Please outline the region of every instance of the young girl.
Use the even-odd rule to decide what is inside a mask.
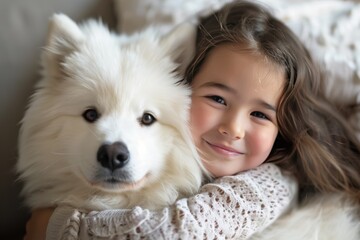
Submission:
[[[263,229],[276,219],[288,206],[294,197],[292,180],[281,173],[273,163],[294,174],[299,181],[302,199],[314,192],[344,192],[353,197],[359,197],[360,187],[359,164],[360,145],[340,115],[322,95],[319,90],[320,76],[305,48],[288,28],[260,6],[247,2],[239,1],[228,5],[201,21],[198,31],[196,56],[188,68],[185,80],[193,88],[191,114],[191,122],[193,137],[206,167],[218,178],[212,183],[204,185],[197,196],[177,201],[172,207],[152,212],[138,207],[132,210],[112,210],[85,214],[70,208],[58,208],[52,216],[47,232],[47,239],[68,238],[167,239],[189,239],[193,238],[208,239],[247,239],[254,233]],[[36,226],[47,222],[52,210],[36,211],[28,224],[29,236],[37,231]]]

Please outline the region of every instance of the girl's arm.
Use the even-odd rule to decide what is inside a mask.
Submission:
[[[58,207],[51,217],[47,231],[47,239],[107,239],[111,238],[122,239],[212,239],[216,237],[220,239],[228,238],[245,239],[250,237],[253,233],[261,231],[281,215],[296,200],[297,185],[294,179],[283,174],[278,167],[272,164],[264,164],[256,168],[233,176],[227,176],[217,179],[212,183],[204,185],[198,195],[185,199],[180,199],[170,207],[157,211],[151,211],[137,207],[131,210],[107,210],[85,214],[69,207]]]

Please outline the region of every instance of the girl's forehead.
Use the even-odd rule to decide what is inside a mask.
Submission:
[[[250,56],[256,57],[258,60],[264,64],[271,66],[275,70],[285,71],[285,66],[280,65],[273,57],[275,56],[269,56],[262,51],[258,46],[252,46],[241,43],[226,43],[218,46],[216,47],[226,48],[232,51],[236,52],[240,54],[246,54]]]
[[[241,78],[256,78],[260,81],[265,80],[268,76],[272,75],[276,75],[285,76],[285,67],[281,66],[272,59],[259,51],[252,49],[246,47],[242,45],[227,44],[223,44],[213,48],[207,55],[204,60],[200,70],[211,72],[216,75],[221,74],[226,76],[228,74],[238,75]]]

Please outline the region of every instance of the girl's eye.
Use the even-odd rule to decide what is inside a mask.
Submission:
[[[212,96],[208,96],[206,97],[217,103],[224,105],[226,105],[226,104],[225,100],[221,97],[216,95],[210,95]]]
[[[156,123],[156,119],[152,114],[148,113],[144,113],[140,121],[142,125],[149,126],[153,124],[155,121]]]
[[[261,112],[257,111],[255,111],[251,113],[252,116],[263,119],[268,120],[269,119],[266,115]]]
[[[91,108],[84,111],[82,115],[85,120],[90,123],[92,123],[96,121],[100,116],[100,115],[95,108]]]

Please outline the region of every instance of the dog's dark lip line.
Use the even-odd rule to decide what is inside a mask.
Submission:
[[[121,183],[127,184],[132,183],[134,182],[128,179],[122,179],[113,177],[111,178],[106,178],[98,181],[101,182],[112,184],[123,184]]]
[[[143,181],[150,176],[150,173],[146,173],[144,177],[137,181],[130,180],[126,179],[121,179],[113,177],[104,179],[99,181],[107,184],[123,184],[136,185]]]
[[[105,182],[110,183],[122,183],[123,181],[113,178],[109,179],[106,179]]]

